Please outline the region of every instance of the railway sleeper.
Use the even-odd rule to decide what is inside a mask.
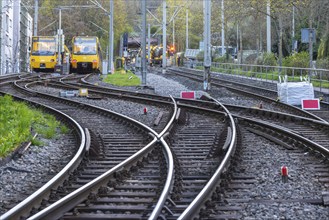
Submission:
[[[211,158],[218,157],[225,151],[226,151],[230,143],[231,138],[232,136],[232,132],[231,127],[226,124],[220,133],[215,135],[214,144],[211,146],[213,146],[209,151],[207,158]]]

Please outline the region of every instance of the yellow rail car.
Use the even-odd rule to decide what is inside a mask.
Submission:
[[[54,36],[33,36],[32,39],[32,45],[30,57],[30,62],[31,70],[34,71],[54,71],[54,66],[55,68],[57,58],[56,47],[56,37]]]
[[[101,72],[102,60],[102,54],[100,45],[99,40],[97,37],[93,36],[75,36],[72,40],[71,66],[71,72],[80,73],[82,73]]]
[[[156,65],[158,64],[162,65],[162,61],[163,47],[161,46],[153,46],[150,53],[151,55],[151,65]]]

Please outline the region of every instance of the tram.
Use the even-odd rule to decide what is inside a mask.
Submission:
[[[56,46],[56,37],[54,36],[33,36],[32,39],[32,45],[30,57],[30,66],[32,71],[37,71],[35,72],[44,71],[49,71],[53,72],[56,64],[57,59]]]
[[[102,62],[102,53],[99,40],[96,36],[75,36],[72,40],[71,63],[71,72],[78,73],[82,73],[101,72]]]

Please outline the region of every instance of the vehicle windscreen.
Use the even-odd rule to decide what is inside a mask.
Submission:
[[[31,50],[32,55],[41,55],[50,56],[55,55],[56,51],[56,42],[55,38],[46,38],[34,37],[32,41],[32,52]]]
[[[78,37],[74,39],[73,52],[73,54],[78,55],[95,55],[96,53],[96,38],[86,38]]]

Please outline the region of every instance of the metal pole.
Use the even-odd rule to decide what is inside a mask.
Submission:
[[[108,39],[109,43],[108,41],[107,53],[108,51],[107,58],[108,58],[107,69],[108,74],[111,74],[111,57],[110,53],[111,45],[110,47],[111,43],[111,16],[109,13],[108,17],[109,15],[109,28],[108,37],[109,37]]]
[[[270,9],[270,0],[268,0],[267,5],[267,52],[270,53],[271,51],[271,21],[270,12],[271,14]]]
[[[123,56],[123,37],[121,34],[120,39],[120,43],[119,56],[121,59]]]
[[[151,56],[150,58],[151,54],[151,49],[150,40],[151,36],[150,29],[150,24],[148,24],[148,62],[150,65],[151,61]]]
[[[142,0],[141,3],[142,3],[141,7],[142,13],[142,31],[141,38],[142,56],[142,67],[141,65],[142,71],[142,86],[146,86],[146,0]]]
[[[313,38],[314,32],[312,28],[309,28],[309,61],[310,59],[309,64],[309,68],[312,68],[313,66]],[[309,76],[310,78],[310,75]]]
[[[238,54],[239,48],[239,24],[237,24],[237,33],[236,46],[236,54]]]
[[[109,52],[108,69],[108,73],[110,74],[112,73],[113,65],[112,67],[113,57],[113,17],[114,19],[113,12],[113,0],[110,0],[110,6],[109,23]]]
[[[224,24],[224,0],[222,0],[221,5],[222,17],[221,15],[222,19],[222,56],[224,55],[225,47],[224,49],[225,45],[225,39]]]
[[[38,35],[38,0],[35,0],[35,4],[34,17],[34,30],[33,35],[36,36]]]
[[[204,90],[206,91],[210,90],[210,77],[211,57],[210,50],[211,48],[211,44],[210,40],[211,34],[210,26],[211,16],[211,2],[212,1],[206,0],[203,1],[204,5]]]
[[[166,72],[166,52],[167,48],[166,39],[166,0],[163,0],[163,47],[162,64],[162,73],[165,74]]]
[[[62,41],[62,37],[61,22],[61,8],[59,8],[59,23],[58,38],[58,57],[57,55],[58,59],[58,65],[61,65],[61,50],[62,44],[61,46]]]
[[[190,48],[189,47],[189,42],[188,27],[188,8],[186,11],[186,49]]]
[[[172,42],[174,49],[175,47],[175,20],[173,17],[173,38]]]
[[[292,23],[292,50],[294,53],[295,49],[295,6],[293,6],[293,10]]]

